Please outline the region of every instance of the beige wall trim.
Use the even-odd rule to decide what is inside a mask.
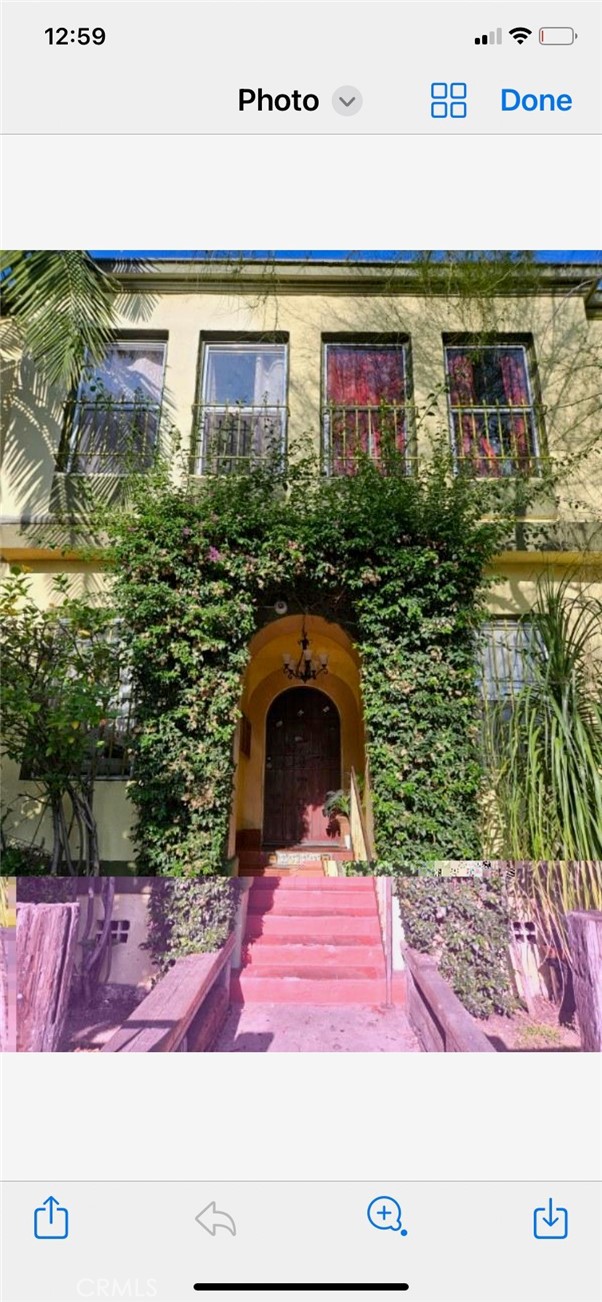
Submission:
[[[90,566],[95,567],[99,565],[103,566],[108,564],[106,553],[102,552],[89,553],[87,549],[84,557],[80,551],[38,547],[4,547],[0,552],[0,561],[12,564],[22,562],[56,561],[58,567],[63,562],[79,562],[83,568]]]
[[[568,568],[591,569],[602,570],[602,552],[576,552],[534,551],[510,551],[499,553],[486,568],[486,573],[497,573],[500,567],[511,568],[542,566],[558,566]],[[48,560],[80,562],[84,565],[108,564],[106,553],[99,551],[92,553],[86,550],[85,555],[76,550],[67,550],[37,547],[4,547],[0,553],[0,559],[6,562],[35,561]]]
[[[527,566],[530,570],[553,567],[576,570],[580,572],[585,571],[602,572],[602,552],[526,551],[507,551],[496,555],[485,569],[485,574],[496,574],[509,569],[523,569]]]

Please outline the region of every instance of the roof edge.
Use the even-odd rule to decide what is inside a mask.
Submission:
[[[424,287],[424,264],[409,262],[386,264],[372,261],[345,263],[334,261],[263,261],[191,259],[181,260],[175,258],[153,262],[142,259],[102,261],[103,268],[115,276],[123,291],[176,293],[184,291],[203,293],[231,292],[332,293],[390,294],[395,295],[414,294]],[[595,300],[600,292],[598,284],[602,277],[602,263],[530,263],[522,276],[519,266],[499,297],[534,295],[566,291],[577,292],[586,300]],[[429,265],[429,293],[447,295],[454,292],[449,283],[449,262]]]

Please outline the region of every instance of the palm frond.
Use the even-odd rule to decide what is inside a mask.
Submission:
[[[49,382],[72,385],[78,378],[85,360],[99,361],[116,327],[117,319],[115,304],[118,288],[116,282],[83,250],[52,251],[13,251],[3,254],[1,267],[3,297],[9,310],[18,321],[22,334],[24,347]]]

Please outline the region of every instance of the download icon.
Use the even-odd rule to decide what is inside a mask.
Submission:
[[[547,1205],[534,1209],[533,1231],[535,1239],[566,1239],[568,1234],[568,1213],[566,1208],[557,1206],[555,1207],[552,1199],[550,1198]]]

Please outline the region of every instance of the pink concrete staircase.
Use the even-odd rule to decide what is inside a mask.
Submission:
[[[347,1004],[380,1005],[386,1001],[385,964],[374,879],[368,878],[334,878],[308,879],[279,876],[255,880],[249,889],[248,909],[241,970],[231,976],[231,998],[234,1003],[295,1003],[328,1005]],[[401,1002],[397,988],[395,1002]]]

